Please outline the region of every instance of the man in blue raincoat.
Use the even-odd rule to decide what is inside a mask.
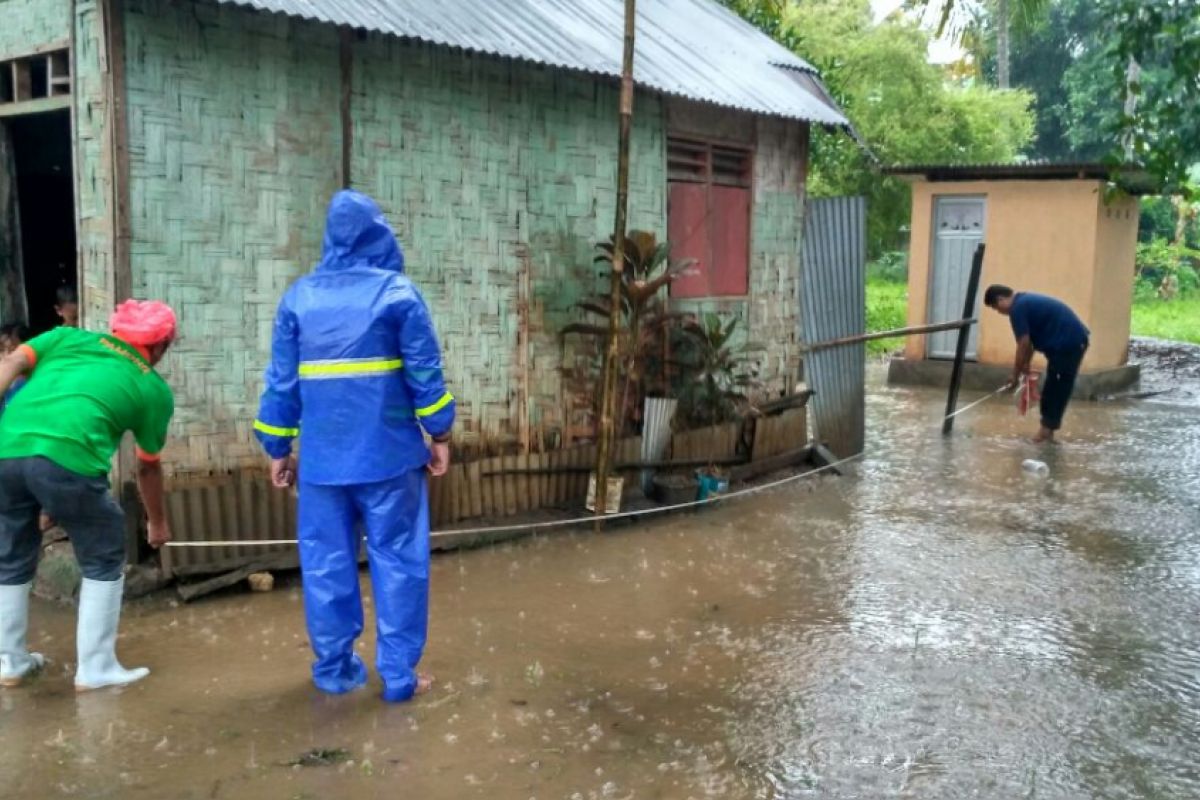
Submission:
[[[377,618],[377,668],[384,684],[384,700],[400,702],[428,689],[432,680],[415,672],[426,641],[429,563],[429,518],[426,474],[443,475],[449,466],[449,438],[456,406],[444,383],[440,349],[427,306],[414,284],[405,276],[402,249],[377,204],[367,196],[347,189],[334,195],[329,208],[321,262],[289,288],[280,303],[274,327],[272,355],[254,431],[270,457],[273,483],[283,489],[299,479],[298,534],[307,626],[314,654],[313,681],[320,690],[336,694],[352,691],[366,682],[366,668],[352,647],[364,628],[357,562],[360,530],[364,528]],[[291,443],[301,439],[298,474]]]

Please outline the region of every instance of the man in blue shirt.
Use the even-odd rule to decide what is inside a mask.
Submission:
[[[1041,427],[1034,441],[1038,443],[1053,441],[1055,431],[1059,429],[1077,377],[1080,365],[1088,348],[1090,332],[1076,314],[1064,303],[1052,297],[1033,293],[1016,293],[1006,285],[991,285],[985,292],[984,301],[986,305],[1009,318],[1018,345],[1010,385],[1015,387],[1022,376],[1028,374],[1034,350],[1043,353],[1047,359],[1048,367],[1040,403]]]

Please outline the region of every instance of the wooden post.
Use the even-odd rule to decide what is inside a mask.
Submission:
[[[607,484],[611,466],[613,441],[616,435],[615,417],[618,376],[621,309],[621,289],[623,278],[630,153],[630,139],[633,99],[633,69],[636,20],[636,0],[625,0],[625,22],[623,64],[620,94],[617,190],[614,233],[614,245],[611,270],[609,329],[602,384],[599,440],[597,449],[595,514],[599,517],[604,516],[607,497]]]
[[[102,141],[105,149],[101,157],[110,170],[109,190],[111,246],[111,301],[114,305],[132,297],[133,287],[131,260],[130,186],[129,140],[125,62],[124,0],[103,0],[98,4],[104,53],[101,64],[105,81],[106,132]],[[131,563],[138,563],[141,546],[142,507],[132,486],[136,471],[136,461],[131,443],[125,440],[118,451],[114,484],[124,489],[118,490],[129,513],[126,518],[126,555]],[[76,264],[76,283],[85,325],[93,330],[102,328],[106,320],[93,318],[94,305],[86,298],[90,286],[85,285],[82,262]],[[80,212],[76,209],[77,226]],[[72,178],[78,182],[78,174]]]
[[[943,424],[943,435],[950,435],[954,422],[954,413],[960,386],[964,361],[971,328],[966,326],[959,329],[958,339],[949,388],[946,410],[946,417]],[[963,319],[969,319],[973,313],[980,280],[985,249],[985,245],[981,243],[977,247],[973,258],[964,305]]]
[[[117,304],[133,296],[133,284],[131,264],[130,179],[128,116],[125,66],[124,0],[108,0],[104,5],[104,32],[107,55],[107,103],[110,151],[109,156],[112,173],[111,191],[113,238],[113,299]],[[89,323],[92,328],[97,328],[95,319]]]
[[[341,152],[341,179],[343,188],[350,188],[352,181],[351,169],[353,141],[352,104],[353,69],[353,43],[354,33],[352,29],[344,27],[339,31],[340,98]]]

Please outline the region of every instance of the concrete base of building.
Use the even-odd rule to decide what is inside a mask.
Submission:
[[[1074,399],[1093,400],[1119,393],[1136,383],[1140,376],[1140,365],[1125,365],[1120,367],[1083,373],[1078,377],[1073,395]],[[913,360],[897,357],[890,361],[887,381],[892,384],[948,387],[953,364],[946,360]],[[961,388],[965,391],[993,391],[1005,383],[1012,373],[1009,367],[967,362],[964,366]]]

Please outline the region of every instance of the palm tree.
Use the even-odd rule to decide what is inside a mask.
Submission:
[[[990,14],[996,26],[997,83],[1000,89],[1011,88],[1010,53],[1011,34],[1014,26],[1027,29],[1044,16],[1052,0],[988,0],[984,5],[984,10]],[[974,22],[979,9],[978,0],[912,0],[914,5],[925,10],[925,14],[937,14],[937,33],[940,37],[948,31],[956,39],[961,39],[964,33]]]

